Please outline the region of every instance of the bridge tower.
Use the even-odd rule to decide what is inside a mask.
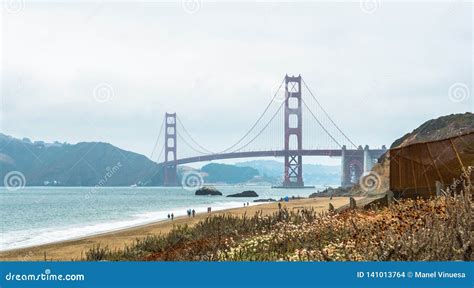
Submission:
[[[176,137],[177,133],[176,128],[176,113],[166,113],[165,116],[165,160],[163,168],[163,172],[164,177],[163,182],[164,186],[178,186],[177,179],[177,168],[175,164],[168,163],[169,161],[173,161],[177,160],[177,144]]]
[[[345,145],[341,148],[341,165],[342,171],[341,175],[342,177],[341,182],[341,186],[345,188],[353,186],[360,178],[364,173],[364,169],[366,157],[366,153],[360,145],[356,150],[351,150],[347,149]]]
[[[341,187],[350,187],[357,183],[364,174],[370,172],[373,166],[375,160],[377,159],[385,153],[387,149],[384,144],[381,149],[370,150],[369,146],[367,144],[363,149],[361,145],[355,150],[348,150],[344,144],[341,151],[341,164],[342,172]]]
[[[304,187],[304,184],[302,176],[302,156],[294,150],[302,150],[302,109],[301,76],[291,76],[285,75],[285,92],[284,129],[285,163],[283,187]]]

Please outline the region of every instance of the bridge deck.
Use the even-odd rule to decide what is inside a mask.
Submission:
[[[184,158],[173,161],[170,161],[166,164],[171,165],[179,165],[188,163],[203,162],[211,161],[216,160],[231,159],[242,158],[265,157],[282,157],[288,154],[294,155],[309,156],[317,156],[342,157],[342,149],[321,149],[319,150],[294,150],[288,151],[284,150],[268,151],[235,152],[230,153],[214,154],[199,156]],[[370,154],[374,157],[378,157],[387,151],[385,150],[377,149],[375,150],[370,150]],[[363,154],[365,150],[352,150],[346,149],[346,155]],[[165,163],[161,161],[160,165],[164,165]]]

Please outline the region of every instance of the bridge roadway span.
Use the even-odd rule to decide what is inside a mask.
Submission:
[[[235,152],[230,153],[212,154],[200,156],[191,157],[179,159],[172,161],[168,161],[166,165],[179,165],[188,163],[203,162],[216,160],[229,159],[241,158],[264,157],[283,157],[289,154],[291,155],[312,156],[317,156],[342,157],[342,149],[323,149],[321,150],[292,150],[288,151],[284,150],[266,151]],[[365,151],[360,149],[356,150],[347,149],[345,152],[347,156],[351,155],[363,153]],[[370,150],[370,154],[375,155],[373,156],[377,157],[387,151],[385,150],[376,149],[374,150]],[[165,165],[165,161],[158,164],[161,165]]]

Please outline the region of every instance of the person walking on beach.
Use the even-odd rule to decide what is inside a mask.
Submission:
[[[196,213],[194,209],[192,211],[192,217],[195,217],[195,213]]]
[[[282,203],[278,202],[278,209],[281,210],[281,204]]]
[[[188,209],[187,212],[188,217],[191,217],[191,209]]]
[[[174,215],[175,214],[171,213],[171,220],[174,220]]]
[[[169,212],[167,216],[168,217],[168,221],[169,220],[171,216],[170,216]]]

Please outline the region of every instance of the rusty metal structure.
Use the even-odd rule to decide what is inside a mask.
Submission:
[[[458,190],[462,187],[461,183],[469,177],[473,183],[474,169],[474,132],[464,134],[442,140],[427,142],[417,143],[397,148],[390,149],[390,190],[393,192],[395,197],[405,197],[409,198],[420,197],[428,197],[437,195],[437,190],[450,188],[450,192]]]

